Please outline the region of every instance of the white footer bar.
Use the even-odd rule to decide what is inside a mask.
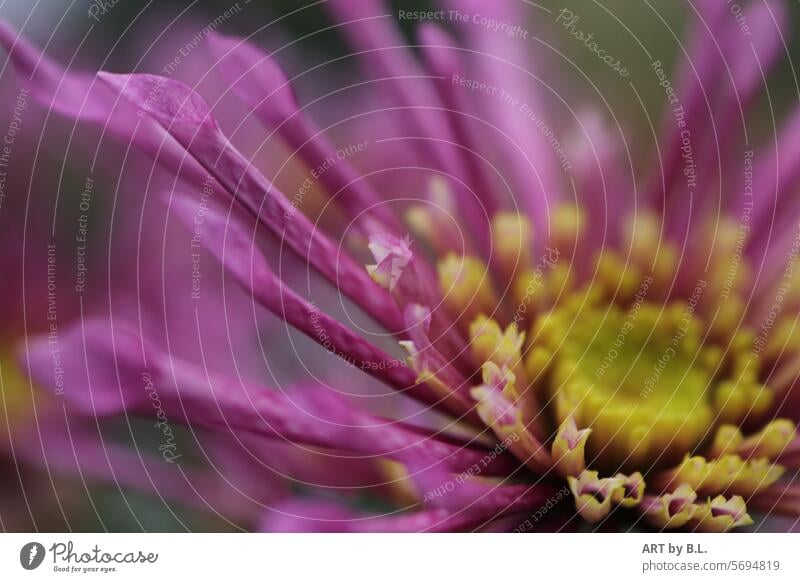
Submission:
[[[197,575],[202,580],[218,578],[224,582],[254,579],[264,580],[379,581],[420,582],[424,581],[521,580],[628,580],[800,580],[800,537],[790,534],[743,534],[721,535],[681,534],[433,534],[407,535],[375,534],[0,534],[0,580],[90,579],[123,580],[167,580],[171,576]]]

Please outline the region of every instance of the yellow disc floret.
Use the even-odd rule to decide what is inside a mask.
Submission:
[[[483,383],[470,391],[480,417],[516,456],[541,475],[559,475],[568,481],[578,513],[589,523],[601,523],[614,508],[633,509],[655,527],[723,531],[752,523],[745,503],[770,491],[787,472],[779,463],[796,441],[796,424],[773,416],[782,394],[775,388],[790,386],[800,366],[799,327],[791,318],[777,318],[757,333],[743,290],[747,284],[749,268],[741,254],[742,232],[726,221],[717,226],[718,239],[699,240],[696,252],[707,258],[710,268],[681,270],[676,244],[663,240],[663,226],[655,214],[645,212],[626,222],[617,238],[622,244],[596,250],[593,270],[582,259],[580,244],[590,217],[581,208],[564,203],[553,210],[549,240],[536,247],[528,221],[516,213],[500,213],[492,218],[495,256],[488,265],[475,256],[449,254],[438,264],[439,284],[445,302],[469,337],[469,356],[482,373]],[[509,294],[500,296],[494,291],[508,285]],[[517,306],[500,300],[508,296]]]
[[[552,355],[546,367],[546,398],[550,400],[559,424],[572,415],[578,424],[594,431],[587,450],[590,463],[612,470],[663,465],[676,462],[701,442],[714,422],[716,414],[710,388],[718,358],[704,357],[701,346],[701,327],[692,316],[685,317],[687,307],[679,304],[663,309],[647,303],[626,310],[615,304],[594,304],[589,295],[587,303],[566,302],[541,318],[534,326],[532,333],[534,343]],[[542,375],[542,362],[530,361],[529,375]]]

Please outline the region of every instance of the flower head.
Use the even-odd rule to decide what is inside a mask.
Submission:
[[[750,54],[739,47],[734,24],[719,8],[702,2],[689,35],[693,61],[679,66],[671,112],[665,122],[657,153],[627,180],[603,177],[627,163],[602,115],[595,113],[575,118],[583,137],[568,165],[543,118],[548,102],[528,76],[524,44],[473,23],[462,24],[466,51],[443,29],[427,22],[420,30],[420,60],[410,53],[376,2],[328,1],[372,78],[394,99],[395,125],[411,134],[393,138],[424,161],[409,174],[422,193],[391,200],[308,117],[276,60],[249,42],[210,34],[210,65],[261,124],[292,147],[347,225],[308,215],[228,139],[212,108],[193,88],[167,77],[145,74],[72,75],[3,28],[0,38],[39,99],[70,118],[102,123],[110,134],[155,159],[175,180],[168,211],[193,230],[197,187],[210,179],[223,196],[205,208],[199,241],[255,303],[361,371],[424,407],[410,416],[441,412],[425,429],[401,414],[367,411],[330,385],[307,378],[284,393],[204,370],[204,362],[183,361],[130,325],[94,321],[89,332],[66,337],[77,366],[90,359],[93,369],[70,372],[88,391],[71,391],[69,401],[79,409],[92,394],[94,415],[146,414],[150,405],[137,387],[142,370],[159,381],[162,402],[181,412],[175,420],[229,437],[286,442],[304,449],[368,460],[386,479],[378,486],[364,473],[364,484],[403,513],[364,516],[320,497],[307,506],[290,497],[266,508],[257,528],[420,531],[480,528],[494,522],[513,527],[567,484],[572,498],[567,521],[600,524],[616,513],[653,527],[724,531],[752,524],[751,507],[797,515],[797,380],[800,370],[796,325],[800,304],[796,233],[800,209],[791,199],[796,183],[796,159],[800,152],[792,118],[778,137],[777,146],[744,154],[763,188],[742,195],[729,161],[742,152],[720,151],[710,137],[717,113],[704,111],[707,85],[727,113],[738,96],[750,103],[758,88],[755,72],[778,56],[765,11],[784,12],[782,1],[748,4],[749,15],[762,33]],[[313,302],[282,265],[285,255],[314,273],[382,331],[370,334]],[[514,2],[480,5],[500,22],[523,21]],[[42,384],[50,384],[46,346],[39,346],[29,365]],[[719,58],[736,62],[732,79],[722,79]],[[278,262],[265,248],[267,240],[281,244]],[[504,97],[467,88],[495,87]],[[722,53],[708,50],[712,39],[721,40]]]

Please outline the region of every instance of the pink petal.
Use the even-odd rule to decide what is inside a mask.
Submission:
[[[400,232],[402,227],[395,214],[382,204],[383,200],[356,171],[346,159],[340,159],[336,148],[300,109],[291,90],[290,82],[274,60],[249,42],[212,33],[209,38],[209,46],[216,61],[214,66],[219,68],[231,85],[233,92],[252,109],[256,117],[269,128],[278,132],[310,168],[320,167],[332,158],[337,161],[318,177],[337,205],[341,206],[350,218],[359,221],[370,230],[381,227],[366,222],[367,214],[379,217],[384,226]]]

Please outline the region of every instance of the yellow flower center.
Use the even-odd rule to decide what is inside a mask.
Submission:
[[[524,218],[500,215],[492,222],[496,253],[488,265],[474,256],[448,255],[438,266],[444,302],[468,334],[471,356],[481,368],[483,383],[471,390],[481,418],[500,439],[513,439],[512,451],[535,472],[567,478],[580,516],[593,524],[605,518],[613,506],[634,508],[658,528],[690,527],[702,531],[723,531],[751,523],[744,501],[774,485],[785,472],[777,461],[796,434],[794,422],[773,418],[780,394],[800,366],[796,350],[800,335],[793,317],[777,317],[766,333],[746,317],[750,266],[739,257],[735,227],[725,222],[713,231],[722,235],[699,241],[693,252],[708,258],[709,268],[678,267],[678,248],[659,238],[661,230],[656,216],[645,213],[629,221],[621,234],[622,248],[605,248],[593,263],[577,250],[587,222],[581,209],[565,207],[555,214],[553,229],[538,259],[531,254],[532,229]],[[787,284],[779,290],[788,314],[800,307],[800,294]]]
[[[678,305],[664,309],[648,303],[634,303],[627,311],[614,304],[602,306],[575,306],[569,302],[563,307],[557,307],[546,316],[536,330],[541,334],[541,345],[553,354],[546,385],[559,424],[572,415],[580,426],[593,428],[587,455],[590,463],[612,471],[675,463],[709,436],[716,416],[711,395],[715,369],[719,363],[719,351],[701,348],[701,329],[688,306]]]

